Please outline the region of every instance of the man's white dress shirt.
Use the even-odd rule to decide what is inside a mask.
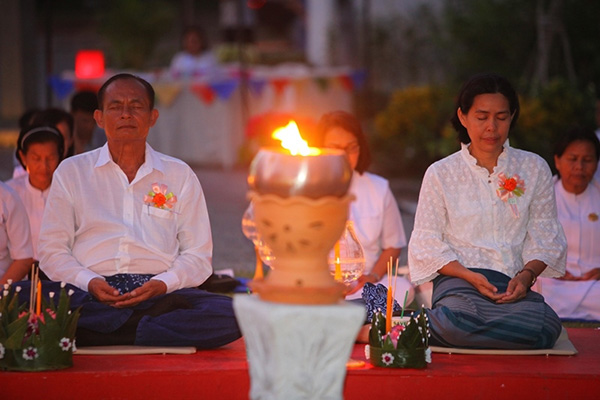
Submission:
[[[118,274],[153,274],[167,285],[167,293],[182,288],[199,286],[211,275],[212,240],[208,214],[204,195],[197,177],[188,165],[177,159],[158,153],[146,144],[145,160],[131,183],[117,164],[112,160],[107,146],[66,159],[59,166],[54,175],[40,233],[39,252],[41,269],[53,280],[69,282],[86,291],[90,280],[97,277]],[[155,183],[167,185],[167,193],[171,192],[178,198],[172,210],[145,204],[144,198]]]

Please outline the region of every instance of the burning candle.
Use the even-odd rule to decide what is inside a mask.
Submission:
[[[282,141],[281,148],[267,148],[259,150],[250,167],[248,182],[250,189],[261,195],[268,194],[273,194],[283,198],[288,198],[294,196],[302,196],[314,199],[319,199],[326,196],[344,197],[347,193],[352,175],[352,169],[343,151],[335,149],[321,149],[308,146],[307,142],[301,137],[296,124],[292,121],[286,126],[276,130],[273,134],[274,138]]]
[[[392,264],[391,259],[387,264],[388,286],[387,294],[386,313],[386,333],[390,332],[392,327],[393,303],[393,295],[392,270]]]
[[[38,315],[38,317],[41,313],[41,302],[42,286],[41,282],[38,278],[37,283],[37,289],[36,308],[36,315]]]

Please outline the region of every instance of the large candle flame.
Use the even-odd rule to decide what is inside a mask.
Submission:
[[[281,141],[281,146],[289,151],[291,155],[300,155],[304,156],[315,155],[320,155],[320,149],[308,146],[308,143],[301,136],[297,125],[294,121],[290,121],[286,126],[277,129],[273,132],[272,137]]]

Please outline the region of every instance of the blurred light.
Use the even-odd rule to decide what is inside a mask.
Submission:
[[[102,51],[98,50],[82,50],[77,52],[75,62],[75,76],[79,79],[91,79],[103,77],[105,72],[104,55]]]

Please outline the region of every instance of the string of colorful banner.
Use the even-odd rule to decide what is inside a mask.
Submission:
[[[281,95],[286,88],[291,85],[298,91],[303,91],[309,83],[316,85],[321,91],[326,92],[334,85],[339,85],[344,89],[348,91],[360,90],[364,85],[367,75],[365,70],[356,70],[335,75],[302,77],[248,77],[247,82],[249,92],[256,96],[261,96],[270,84],[273,88],[276,95]],[[230,77],[223,79],[217,79],[213,81],[184,82],[178,81],[156,81],[152,83],[156,93],[157,100],[161,106],[170,107],[184,88],[188,87],[204,104],[211,104],[217,99],[227,101],[241,84],[241,77]],[[76,90],[97,90],[102,82],[79,81],[71,79],[67,79],[54,75],[49,78],[48,82],[55,96],[62,101],[72,94]]]

